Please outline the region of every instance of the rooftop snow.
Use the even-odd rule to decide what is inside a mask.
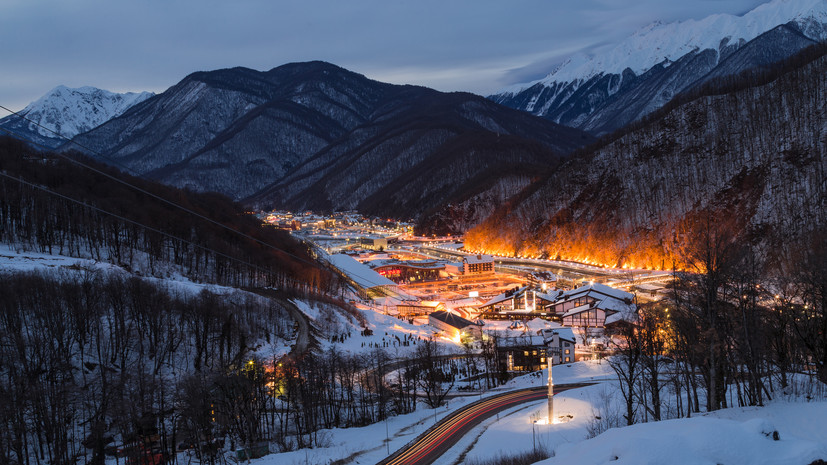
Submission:
[[[657,22],[640,29],[631,36],[606,52],[591,56],[580,53],[570,57],[554,71],[542,79],[509,87],[498,93],[515,94],[536,84],[548,85],[555,82],[570,82],[587,79],[600,74],[620,74],[627,68],[639,75],[657,64],[673,62],[690,52],[711,49],[718,51],[722,40],[727,38],[730,45],[742,40],[749,41],[779,25],[794,21],[803,22],[809,17],[818,22],[827,22],[827,3],[822,0],[776,0],[761,5],[741,16],[726,14],[715,14],[699,20],[689,20],[664,24]]]
[[[397,284],[374,271],[370,268],[347,255],[341,254],[334,254],[328,256],[330,263],[347,275],[358,285],[366,289],[382,286],[397,286]]]

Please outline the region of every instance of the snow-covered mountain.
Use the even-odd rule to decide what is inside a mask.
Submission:
[[[711,86],[696,98],[678,101],[652,113],[648,118],[608,137],[580,157],[575,157],[542,181],[524,191],[528,194],[502,202],[498,210],[465,236],[465,244],[473,250],[533,256],[540,255],[615,265],[646,266],[667,269],[686,244],[685,238],[699,235],[711,217],[718,231],[727,231],[743,245],[749,244],[757,254],[773,265],[786,266],[795,249],[820,234],[819,230],[827,225],[827,192],[824,188],[827,165],[823,136],[827,121],[824,95],[827,88],[827,43],[801,52],[770,72],[756,71]]]
[[[88,131],[121,114],[133,106],[153,96],[150,92],[132,93],[115,93],[105,90],[87,86],[78,88],[69,88],[63,85],[56,87],[39,99],[31,103],[18,113],[30,120],[30,122],[12,114],[0,120],[0,127],[13,131],[12,135],[54,148],[66,141],[62,138],[71,138],[81,133]]]
[[[716,14],[700,20],[690,20],[665,24],[654,23],[640,30],[608,51],[594,55],[577,54],[571,57],[543,79],[507,88],[489,98],[499,103],[546,117],[556,122],[601,134],[612,131],[657,109],[677,94],[719,77],[736,74],[748,69],[767,66],[817,42],[827,39],[827,2],[820,0],[776,0],[759,6],[743,15]]]

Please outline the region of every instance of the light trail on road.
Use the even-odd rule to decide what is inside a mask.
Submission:
[[[489,397],[467,406],[449,415],[410,444],[379,463],[379,465],[426,465],[432,463],[455,444],[467,433],[484,420],[502,411],[521,404],[546,398],[548,391],[546,386],[513,391]],[[592,383],[581,383],[555,386],[555,393],[574,388],[586,386]]]

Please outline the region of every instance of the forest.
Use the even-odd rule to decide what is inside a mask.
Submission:
[[[339,288],[335,276],[312,259],[306,246],[291,238],[287,233],[270,228],[262,228],[254,216],[246,213],[241,206],[218,194],[190,192],[129,176],[76,154],[70,156],[37,151],[16,140],[6,137],[0,139],[0,242],[19,249],[111,262],[131,271],[161,277],[174,270],[196,281],[236,286],[275,286],[305,292],[324,292]]]
[[[440,405],[448,391],[442,384],[459,369],[457,362],[440,359],[441,349],[434,341],[420,341],[416,356],[391,364],[390,354],[378,347],[365,356],[319,349],[317,328],[312,328],[310,351],[282,350],[285,355],[262,358],[258,349],[295,344],[297,327],[289,300],[297,298],[353,316],[359,314],[339,297],[343,286],[336,276],[313,260],[306,247],[281,232],[261,227],[259,222],[223,196],[189,192],[130,177],[82,157],[38,152],[10,138],[0,139],[0,244],[13,252],[37,252],[84,259],[73,264],[38,272],[2,272],[0,287],[0,462],[11,464],[101,464],[111,456],[139,463],[178,463],[180,450],[202,463],[225,463],[227,450],[253,450],[263,442],[278,451],[317,446],[326,440],[317,433],[322,428],[360,426],[417,408],[416,389],[427,389],[427,405]],[[396,369],[397,382],[388,384],[382,377]]]
[[[325,428],[362,426],[415,410],[419,401],[430,407],[442,405],[458,377],[476,373],[477,365],[447,358],[441,345],[432,340],[399,341],[414,349],[410,356],[397,360],[383,346],[355,355],[332,347],[264,358],[257,349],[285,346],[295,339],[294,322],[280,299],[267,299],[245,291],[194,292],[120,273],[103,273],[89,269],[72,269],[42,273],[3,274],[0,288],[0,462],[11,464],[100,464],[113,457],[133,463],[227,463],[228,451],[287,451],[308,447],[324,447],[329,439],[319,432]],[[495,366],[495,349],[489,346],[485,364]],[[490,370],[489,388],[498,384],[495,368]],[[312,305],[339,306],[317,301]]]
[[[623,412],[608,412],[595,428],[595,435],[609,427],[673,418],[685,417],[729,407],[760,406],[776,397],[823,398],[827,393],[827,234],[821,229],[798,247],[787,274],[766,275],[754,248],[735,239],[733,233],[711,218],[701,234],[691,237],[681,255],[683,271],[673,271],[675,279],[666,299],[641,304],[634,316],[606,330],[612,339],[610,363],[616,372],[625,406]]]
[[[807,239],[819,225],[826,225],[825,154],[827,147],[824,104],[827,93],[827,45],[815,46],[771,68],[719,79],[687,95],[682,95],[649,116],[576,153],[563,166],[505,202],[486,219],[466,233],[466,245],[475,251],[564,259],[615,267],[669,270],[687,239],[697,233],[707,211],[713,211],[719,221],[729,222],[741,241],[755,246],[770,266],[783,270],[797,244]]]

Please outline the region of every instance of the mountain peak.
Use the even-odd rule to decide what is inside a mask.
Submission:
[[[555,82],[569,82],[588,79],[601,74],[620,74],[628,68],[638,75],[665,61],[673,62],[691,52],[709,49],[719,51],[722,44],[736,44],[742,41],[747,42],[780,25],[795,22],[813,40],[827,40],[827,28],[812,25],[827,23],[827,3],[822,0],[774,0],[761,5],[742,15],[714,14],[699,20],[689,20],[667,23],[657,21],[641,28],[625,40],[608,50],[594,55],[574,54],[555,70],[542,79],[528,83],[513,85],[500,92],[513,94],[537,84],[549,85]]]
[[[489,97],[493,101],[543,117],[558,123],[589,131],[596,135],[606,134],[638,119],[661,107],[677,95],[702,85],[710,80],[735,75],[748,70],[765,68],[827,38],[827,3],[823,0],[773,0],[742,15],[716,14],[701,19],[667,23],[652,23],[640,29],[623,41],[594,55],[578,54],[571,56],[543,79],[529,83],[515,85]]]
[[[26,132],[47,139],[59,139],[59,135],[66,138],[70,138],[94,128],[110,119],[120,115],[133,106],[154,95],[149,92],[140,92],[116,93],[89,86],[71,88],[64,85],[58,85],[40,98],[26,106],[20,113],[30,121],[21,120],[18,116],[12,115],[0,120],[0,125],[19,132]],[[38,142],[56,146],[60,141],[52,145],[42,140]]]

